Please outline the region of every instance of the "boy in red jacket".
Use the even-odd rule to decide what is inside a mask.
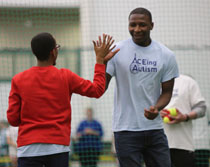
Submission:
[[[41,33],[32,38],[31,45],[32,51],[37,59],[37,65],[12,77],[10,96],[9,94],[9,105],[7,113],[8,122],[13,126],[18,126],[19,128],[17,143],[18,147],[18,167],[68,167],[68,157],[71,128],[71,97],[73,93],[79,94],[85,96],[99,98],[105,92],[105,65],[108,60],[117,53],[118,50],[111,52],[114,47],[111,47],[114,41],[109,35],[103,34],[103,40],[100,36],[98,41],[93,41],[95,53],[96,53],[96,62],[93,82],[84,79],[66,68],[58,69],[54,66],[58,55],[58,51],[60,47],[52,35],[48,33]]]

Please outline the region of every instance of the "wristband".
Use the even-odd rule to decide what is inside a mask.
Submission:
[[[188,114],[184,114],[186,115],[186,119],[185,122],[189,121],[190,118]]]

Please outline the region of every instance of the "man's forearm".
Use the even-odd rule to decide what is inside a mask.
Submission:
[[[196,114],[198,119],[199,118],[205,116],[207,107],[206,108],[206,104],[205,101],[202,101],[200,102],[194,106],[193,105],[192,112],[193,110]]]
[[[161,94],[155,106],[158,110],[159,111],[160,111],[165,108],[165,105],[166,107],[168,103],[169,103],[172,96],[172,93],[168,92],[166,93]]]

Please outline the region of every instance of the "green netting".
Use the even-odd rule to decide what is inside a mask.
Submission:
[[[42,1],[32,0],[22,0],[11,1],[1,0],[0,3],[0,121],[6,121],[6,112],[8,105],[8,97],[11,78],[16,74],[37,64],[36,60],[30,49],[30,42],[32,37],[40,32],[50,32],[61,46],[57,63],[58,68],[64,67],[69,69],[85,78],[92,80],[95,58],[92,45],[92,41],[103,33],[107,33],[113,36],[116,42],[130,37],[128,30],[128,15],[131,10],[137,7],[142,6],[147,8],[152,12],[153,20],[155,24],[154,29],[151,33],[152,38],[166,44],[169,48],[175,52],[180,72],[193,76],[199,84],[202,92],[209,105],[210,103],[210,93],[209,74],[210,68],[209,64],[210,60],[210,9],[210,1],[206,0],[193,0],[177,1],[155,0],[131,0],[127,1],[123,0],[55,0]],[[112,152],[112,127],[111,123],[112,119],[114,88],[114,80],[112,80],[109,90],[98,100],[73,95],[72,102],[72,137],[75,137],[76,131],[80,121],[85,118],[85,109],[91,106],[94,110],[94,117],[102,124],[104,133],[103,140],[103,149],[99,157],[98,166],[103,166],[112,167],[116,166],[115,156]],[[209,157],[209,132],[208,119],[209,109],[208,107],[206,120],[201,120],[198,124],[200,126],[206,121],[204,129],[206,136],[195,141],[196,149],[201,151],[197,151],[200,160],[198,166],[206,162],[202,161],[206,156]],[[71,147],[73,151],[70,153],[70,165],[73,167],[79,166],[79,156],[73,149],[77,141],[73,141]],[[9,165],[8,157],[0,158],[0,166]]]

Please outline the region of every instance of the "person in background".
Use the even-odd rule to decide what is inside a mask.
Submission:
[[[12,167],[17,167],[17,141],[18,131],[18,127],[9,126],[6,133],[8,146],[9,146],[9,156],[11,161]]]
[[[8,154],[8,146],[7,142],[6,133],[8,126],[6,121],[1,120],[0,123],[0,156],[7,156]]]
[[[163,123],[159,111],[165,107],[169,103],[172,93],[175,78],[179,76],[178,68],[174,53],[161,43],[151,39],[150,34],[154,25],[150,11],[142,7],[134,9],[130,13],[128,19],[129,24],[128,27],[131,37],[130,39],[121,41],[116,44],[116,48],[121,50],[107,63],[106,76],[106,88],[108,88],[111,78],[115,77],[116,82],[114,101],[113,123],[113,127],[115,142],[116,153],[121,167],[142,167],[142,159],[144,159],[146,166],[155,167],[170,167],[171,165],[169,148],[167,139],[163,129]]]
[[[86,113],[86,119],[81,122],[77,128],[76,137],[78,141],[76,148],[77,152],[78,153],[81,166],[82,167],[96,167],[99,159],[99,156],[102,150],[103,146],[102,141],[103,131],[102,126],[98,121],[93,118],[93,109],[91,108],[87,108]]]
[[[112,136],[111,148],[111,152],[113,156],[117,167],[121,167],[119,165],[119,161],[118,161],[115,147],[115,143],[114,136]]]
[[[208,125],[207,113],[210,113],[208,112],[208,108],[207,106],[207,111],[204,117],[203,117],[199,119],[195,119],[192,121],[193,125],[193,137],[195,152],[195,157],[196,167],[209,167],[210,149],[210,145]]]
[[[192,130],[193,128],[192,124],[192,120],[200,118],[204,116],[206,111],[206,103],[204,98],[201,93],[200,89],[197,83],[194,79],[189,76],[184,75],[180,75],[179,77],[175,79],[175,82],[173,90],[173,95],[171,99],[169,104],[165,108],[165,109],[161,111],[161,116],[163,117],[167,115],[167,109],[176,108],[177,115],[173,116],[169,115],[170,122],[164,124],[164,129],[168,139],[170,150],[172,165],[174,167],[195,167],[195,162],[194,147]]]

